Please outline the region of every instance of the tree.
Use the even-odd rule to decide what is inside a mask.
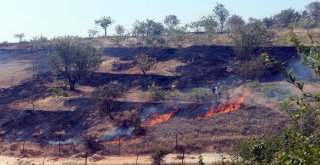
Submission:
[[[180,21],[176,15],[169,15],[167,16],[166,16],[164,20],[164,24],[166,25],[168,29],[173,29],[177,27],[180,23]]]
[[[229,12],[225,7],[223,4],[217,3],[213,10],[213,11],[215,15],[218,20],[220,28],[220,32],[222,33],[223,32],[225,23],[229,16]]]
[[[171,39],[171,42],[175,43],[179,41],[182,41],[184,39],[186,32],[187,27],[183,27],[179,28],[178,26],[178,28],[170,29],[168,29],[168,36],[170,41]]]
[[[80,38],[70,37],[61,37],[53,40],[53,51],[48,55],[48,59],[49,63],[53,69],[64,76],[68,81],[71,92],[75,90],[75,83],[81,79],[86,77],[95,71],[99,66],[102,63],[101,56],[97,51],[98,50],[89,44],[87,44],[76,42]]]
[[[99,31],[95,28],[93,29],[88,29],[88,37],[90,38],[94,38],[96,35],[97,37],[97,35]]]
[[[193,29],[194,32],[199,33],[201,30],[202,25],[201,21],[194,21],[196,22],[191,22],[188,26],[192,29]]]
[[[111,113],[114,105],[114,102],[115,100],[123,95],[123,89],[121,85],[117,83],[110,83],[108,84],[103,86],[96,89],[94,93],[93,91],[93,95],[97,101],[99,109],[108,114],[111,119],[113,119],[113,117]]]
[[[161,148],[156,148],[151,157],[152,159],[152,165],[162,165],[164,161],[164,157],[169,153],[167,151]]]
[[[320,110],[319,98],[320,92],[315,90],[311,92],[306,92],[304,89],[304,83],[297,80],[295,74],[290,71],[288,72],[284,64],[273,59],[266,54],[263,57],[267,63],[277,69],[283,76],[287,78],[287,81],[301,91],[302,94],[289,97],[287,105],[285,109],[283,109],[286,113],[288,117],[288,122],[283,130],[274,136],[265,136],[257,140],[255,139],[250,139],[240,143],[243,143],[239,150],[237,150],[243,161],[247,164],[287,164],[300,165],[319,164],[320,160],[319,154],[320,152],[320,135],[319,131],[320,121]],[[296,46],[298,53],[302,56],[303,64],[311,68],[317,76],[320,74],[319,65],[320,61],[319,57],[320,51],[320,44],[314,41],[312,35],[308,34],[312,44],[311,46],[306,46],[300,41],[291,28],[288,38]]]
[[[120,25],[118,25],[115,27],[115,31],[117,35],[122,37],[124,35],[125,31],[125,30],[124,26]]]
[[[138,69],[140,69],[145,76],[146,72],[153,68],[156,62],[157,61],[153,58],[147,55],[140,54],[142,55],[137,55],[136,57],[136,61]]]
[[[240,16],[236,15],[233,15],[228,19],[226,24],[229,31],[235,31],[245,25],[245,23],[244,19]]]
[[[295,22],[300,18],[300,14],[298,12],[291,8],[288,8],[290,9],[283,10],[278,14],[275,15],[274,18],[273,17],[275,23],[277,27],[287,27],[291,24]]]
[[[201,18],[200,23],[201,21],[201,25],[205,31],[209,36],[212,36],[216,31],[216,27],[217,29],[218,24],[215,20],[214,17],[209,15],[210,16],[205,16]]]
[[[153,20],[148,19],[145,21],[136,21],[133,25],[133,33],[137,36],[160,36],[164,31],[164,27],[160,22],[156,22]]]
[[[99,19],[100,20],[95,20],[95,24],[100,26],[104,29],[105,33],[105,36],[107,36],[107,29],[110,25],[114,23],[114,21],[110,18],[112,17],[105,17],[105,16]]]
[[[320,2],[314,1],[316,2],[312,2],[306,6],[306,10],[310,18],[314,20],[314,21],[318,21],[319,23],[320,19]]]
[[[272,44],[272,40],[274,37],[274,32],[270,30],[262,23],[256,20],[252,20],[252,21],[238,29],[232,30],[231,33],[232,43],[233,49],[238,59],[242,59],[249,60],[253,57],[256,50],[260,47],[268,46]]]
[[[19,34],[14,34],[14,37],[20,40],[18,41],[21,43],[22,42],[24,37],[25,37],[25,34],[23,33],[17,33]]]

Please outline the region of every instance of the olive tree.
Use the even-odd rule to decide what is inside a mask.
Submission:
[[[112,110],[115,104],[114,103],[116,99],[122,96],[124,92],[122,87],[120,84],[113,82],[98,88],[93,92],[93,96],[94,96],[97,102],[97,104],[100,110],[102,110],[102,112],[107,113],[112,120],[113,118],[112,114]]]
[[[48,58],[49,63],[53,69],[64,76],[68,81],[70,90],[73,91],[75,90],[75,83],[81,79],[86,77],[92,73],[98,68],[102,61],[101,56],[98,52],[96,48],[95,48],[89,44],[82,43],[78,42],[79,38],[71,37],[61,37],[53,40],[53,51],[49,53]]]
[[[180,21],[176,15],[169,15],[167,16],[166,16],[164,20],[164,24],[166,25],[168,29],[173,29],[177,27],[180,23]]]
[[[225,7],[223,4],[217,3],[213,10],[214,13],[216,18],[217,18],[219,23],[220,31],[222,33],[224,29],[224,26],[229,16],[229,12]]]
[[[239,60],[240,59],[250,60],[253,56],[256,50],[260,47],[268,46],[272,44],[272,40],[274,37],[274,32],[270,30],[262,23],[255,20],[252,20],[251,22],[231,31],[232,45],[235,53]]]
[[[112,17],[105,17],[105,16],[99,19],[100,20],[95,20],[96,25],[100,26],[104,29],[105,33],[105,36],[107,36],[107,29],[110,25],[114,23],[114,21],[110,18]]]
[[[245,23],[244,19],[240,16],[236,15],[233,15],[228,19],[226,24],[229,31],[235,31],[245,25]]]
[[[153,58],[147,55],[141,54],[139,55],[137,55],[135,59],[136,59],[137,66],[139,70],[141,70],[144,75],[146,74],[146,72],[153,68],[156,62],[156,59]]]
[[[309,17],[315,21],[320,21],[320,2],[314,1],[316,2],[312,2],[306,6],[306,10],[308,14]]]
[[[23,33],[17,33],[19,34],[14,34],[14,37],[20,40],[18,41],[21,42],[22,42],[24,37],[25,37],[25,34]]]

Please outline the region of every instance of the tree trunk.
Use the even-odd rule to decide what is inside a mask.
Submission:
[[[70,91],[75,91],[75,81],[69,80],[69,83]]]
[[[107,37],[107,28],[104,28],[105,32],[105,37]]]

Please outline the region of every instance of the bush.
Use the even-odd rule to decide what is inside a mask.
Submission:
[[[193,100],[196,100],[198,102],[203,102],[210,101],[212,98],[212,93],[209,89],[203,88],[195,88],[191,90],[188,94],[189,98]]]
[[[87,137],[85,138],[83,143],[86,150],[86,152],[90,153],[88,154],[93,154],[99,151],[103,150],[104,146],[103,146],[101,141],[98,141],[96,137],[92,136]]]
[[[246,160],[246,164],[269,164],[273,161],[276,154],[284,144],[283,139],[278,135],[274,135],[276,136],[265,136],[261,138],[255,139],[249,139],[243,140],[237,143],[234,148],[235,154],[240,157],[244,160]]]
[[[51,91],[51,95],[54,96],[61,96],[68,97],[69,95],[70,94],[66,91],[60,88],[56,89],[54,89]]]
[[[151,157],[152,160],[152,164],[155,165],[160,165],[164,163],[164,158],[168,153],[167,151],[161,148],[156,148]]]
[[[149,97],[148,95],[149,101],[160,101],[164,100],[167,93],[166,91],[159,89],[156,87],[153,86],[149,88]]]
[[[259,79],[268,74],[271,68],[266,66],[264,60],[261,56],[259,56],[248,61],[244,61],[242,62],[237,66],[235,66],[235,73],[239,76],[244,79],[248,79],[252,80]]]
[[[262,23],[254,21],[235,29],[234,31],[231,31],[233,49],[238,59],[244,59],[248,60],[251,59],[258,48],[271,45],[272,41],[274,37],[274,33],[267,28],[263,23]]]

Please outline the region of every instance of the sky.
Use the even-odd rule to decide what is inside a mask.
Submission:
[[[88,29],[92,29],[96,27],[94,20],[101,18],[103,16],[110,16],[115,22],[112,26],[108,28],[109,34],[112,34],[116,25],[124,25],[127,29],[131,29],[135,20],[143,20],[148,18],[163,22],[164,16],[172,14],[177,15],[183,24],[198,20],[203,16],[210,14],[216,3],[222,3],[229,10],[231,14],[237,14],[247,19],[250,17],[261,18],[273,15],[284,9],[293,8],[299,11],[304,9],[306,5],[316,0],[0,0],[0,18],[1,22],[0,31],[0,42],[7,41],[16,43],[18,39],[14,38],[13,34],[21,33],[25,33],[25,39],[28,40],[33,37],[42,35],[50,38],[58,36],[68,35],[87,36]],[[97,27],[100,31],[102,36],[103,30]]]

